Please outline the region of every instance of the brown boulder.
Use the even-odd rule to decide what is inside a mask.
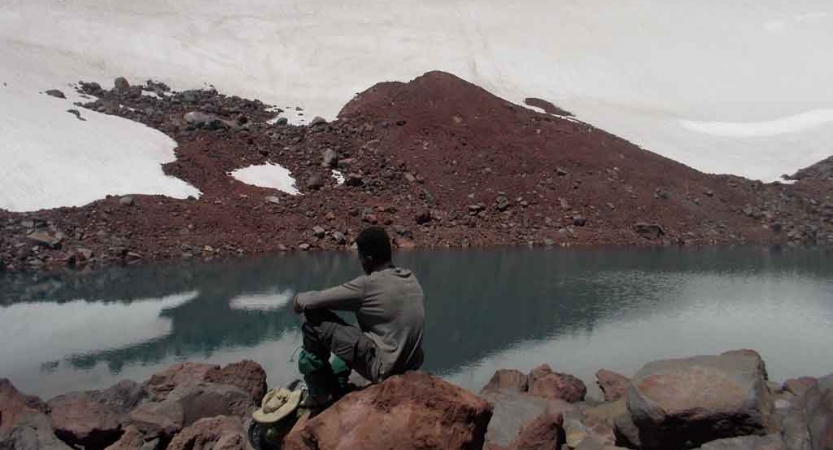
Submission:
[[[221,385],[209,383],[198,383],[179,386],[169,393],[166,402],[177,402],[182,408],[184,425],[188,426],[202,418],[220,416],[246,416],[256,408],[256,404],[252,400],[250,394],[237,387],[229,385]]]
[[[209,418],[202,418],[189,427],[183,430],[172,439],[166,450],[244,450],[248,448],[243,426],[240,418],[224,416]]]
[[[722,355],[731,356],[733,355],[738,356],[744,356],[752,358],[755,358],[759,370],[762,374],[764,381],[768,381],[769,379],[765,363],[763,359],[759,353],[755,350],[749,349],[740,349],[736,350],[732,350],[722,353]]]
[[[120,417],[119,412],[104,403],[97,401],[87,392],[76,392],[59,396],[49,401],[51,423],[56,435],[66,443],[76,446],[82,446],[86,449],[102,449],[117,441],[122,434]]]
[[[488,403],[471,393],[430,375],[419,372],[410,372],[403,375],[392,377],[380,384],[348,395],[286,438],[284,448],[288,450],[311,449],[323,450],[360,448],[364,450],[387,449],[477,449],[482,448],[487,427],[492,414],[492,408]]]
[[[579,379],[571,375],[553,372],[549,365],[546,364],[533,369],[529,376],[529,394],[535,396],[553,400],[560,399],[572,403],[584,400],[587,390],[583,382]]]
[[[602,369],[596,372],[597,383],[604,395],[604,400],[610,402],[618,400],[626,397],[630,381],[627,377],[612,371]]]
[[[129,413],[128,419],[130,424],[134,426],[140,432],[148,438],[154,438],[159,437],[167,439],[180,431],[184,425],[184,414],[182,406],[179,403],[172,401],[144,403]]]
[[[802,397],[812,388],[818,384],[818,379],[811,377],[801,377],[799,378],[786,380],[783,384],[783,389],[797,396]]]
[[[170,367],[164,371],[153,375],[147,383],[147,390],[154,395],[156,401],[162,400],[173,390],[179,385],[194,382],[203,381],[208,373],[215,370],[219,370],[220,366],[215,365],[185,362]]]
[[[46,405],[38,398],[33,396],[27,396],[16,389],[9,380],[4,378],[0,380],[0,435],[10,431],[28,416],[45,413],[47,409]]]
[[[752,434],[764,434],[767,427],[772,404],[765,387],[764,374],[758,356],[747,354],[734,353],[715,356],[701,356],[683,359],[659,361],[646,364],[634,377],[628,395],[627,405],[634,423],[639,430],[639,438],[644,449],[688,448],[714,440]]]
[[[483,391],[505,390],[521,392],[527,392],[529,384],[527,375],[517,370],[508,370],[502,369],[496,371],[492,378],[482,390]]]
[[[479,396],[493,405],[493,414],[488,426],[485,438],[487,443],[498,446],[506,447],[518,436],[520,431],[524,426],[547,412],[550,408],[551,401],[542,398],[530,396],[525,393],[509,389],[484,389]]]
[[[249,393],[255,403],[259,404],[267,391],[266,373],[260,364],[249,360],[245,360],[227,365],[222,368],[214,368],[208,371],[205,375],[204,380],[212,383],[235,386]]]
[[[701,450],[783,450],[786,448],[779,435],[768,435],[766,436],[746,436],[734,438],[730,438],[713,441],[705,444],[698,449]]]
[[[540,450],[559,449],[564,442],[562,425],[563,423],[563,416],[558,413],[545,413],[534,420],[523,428],[516,439],[509,445],[509,449],[514,450]]]

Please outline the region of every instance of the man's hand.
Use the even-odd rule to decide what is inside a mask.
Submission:
[[[300,314],[303,312],[303,307],[299,304],[298,299],[298,295],[296,294],[293,299],[293,308],[295,312],[295,313]]]

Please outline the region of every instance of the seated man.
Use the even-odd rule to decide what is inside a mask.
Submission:
[[[329,363],[331,353],[345,362],[348,367],[373,383],[378,383],[391,376],[420,368],[423,361],[422,345],[424,316],[424,294],[419,282],[410,270],[395,267],[392,262],[390,239],[383,228],[373,227],[362,231],[356,239],[360,261],[365,274],[342,285],[325,290],[300,293],[294,299],[295,312],[303,314],[303,349],[299,362],[299,367],[307,383],[313,402],[323,406],[332,401],[339,395],[333,388],[333,370]],[[358,326],[348,325],[331,310],[348,311],[356,314]]]

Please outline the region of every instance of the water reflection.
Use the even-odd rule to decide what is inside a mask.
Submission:
[[[427,290],[426,367],[476,390],[497,367],[529,368],[544,361],[587,377],[601,366],[627,371],[650,359],[750,346],[763,350],[778,374],[792,370],[802,374],[826,369],[819,352],[833,353],[833,345],[823,336],[833,324],[833,267],[824,251],[796,250],[781,252],[747,248],[697,251],[663,250],[523,250],[410,252],[398,255],[398,263],[414,269]],[[6,344],[0,351],[1,373],[26,390],[46,396],[70,389],[102,387],[119,378],[143,379],[162,366],[184,359],[223,362],[249,357],[264,364],[274,385],[296,376],[289,357],[300,342],[297,318],[286,305],[295,292],[328,286],[356,276],[360,268],[350,252],[277,256],[208,264],[196,263],[134,268],[116,268],[87,275],[0,277],[0,337]],[[796,345],[808,350],[796,354]]]

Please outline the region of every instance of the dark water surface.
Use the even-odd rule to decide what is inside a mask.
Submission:
[[[713,353],[736,348],[755,348],[763,354],[772,378],[833,373],[833,255],[822,250],[744,248],[695,250],[550,250],[424,251],[397,254],[397,264],[414,269],[427,292],[426,369],[473,390],[479,389],[497,368],[529,369],[545,361],[558,371],[575,373],[591,385],[596,369],[609,368],[630,375],[644,363],[655,359]],[[22,391],[47,397],[70,390],[103,388],[122,378],[142,380],[169,364],[184,360],[226,363],[249,357],[265,365],[271,384],[284,384],[298,375],[290,358],[300,343],[299,320],[286,304],[295,292],[326,287],[356,277],[360,269],[353,253],[317,253],[218,262],[107,269],[87,275],[0,277],[0,377],[9,377]]]

